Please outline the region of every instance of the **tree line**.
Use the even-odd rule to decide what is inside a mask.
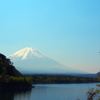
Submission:
[[[98,82],[100,81],[96,78],[80,77],[73,76],[67,75],[31,75],[32,79],[32,83],[35,84],[55,84],[55,83],[59,84],[68,83],[93,83]]]

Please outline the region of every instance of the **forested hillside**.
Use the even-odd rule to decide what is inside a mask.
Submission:
[[[10,59],[7,59],[6,56],[5,56],[2,54],[0,54],[0,75],[5,75],[14,76],[19,77],[17,76],[22,76],[22,74],[14,67],[12,61],[11,63]]]
[[[19,87],[18,86],[22,87],[27,86],[31,86],[32,85],[31,82],[32,84],[31,78],[23,76],[13,65],[13,63],[9,60],[11,59],[6,58],[6,56],[2,54],[0,54],[0,87],[17,87],[15,86]]]

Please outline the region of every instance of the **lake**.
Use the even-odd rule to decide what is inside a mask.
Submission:
[[[36,87],[31,89],[26,89],[20,90],[22,89],[15,90],[9,89],[11,90],[0,90],[0,100],[79,100],[77,99],[83,100],[87,100],[87,96],[86,93],[89,89],[90,88],[96,88],[94,89],[99,88],[96,85],[96,83],[87,83],[89,84],[85,83],[87,84],[32,84]]]

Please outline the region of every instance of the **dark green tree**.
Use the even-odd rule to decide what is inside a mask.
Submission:
[[[14,67],[12,61],[11,63],[10,59],[6,58],[6,56],[0,53],[0,75],[4,74],[2,75],[6,74],[4,75],[15,76],[17,77],[18,76],[22,76],[22,74]]]
[[[25,87],[32,86],[32,82],[30,77],[26,77],[21,74],[13,65],[13,63],[9,60],[11,59],[6,58],[6,56],[2,54],[0,54],[0,87],[17,87],[15,86],[19,87],[17,86],[23,87],[24,86]]]

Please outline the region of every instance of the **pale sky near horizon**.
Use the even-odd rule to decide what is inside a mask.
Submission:
[[[100,69],[100,53],[99,55],[100,47],[100,1],[98,0],[0,0],[0,52],[6,55],[7,56],[17,51],[26,47],[30,47],[37,48],[38,50],[46,55],[51,58],[67,66],[81,70],[88,72],[97,73]]]

